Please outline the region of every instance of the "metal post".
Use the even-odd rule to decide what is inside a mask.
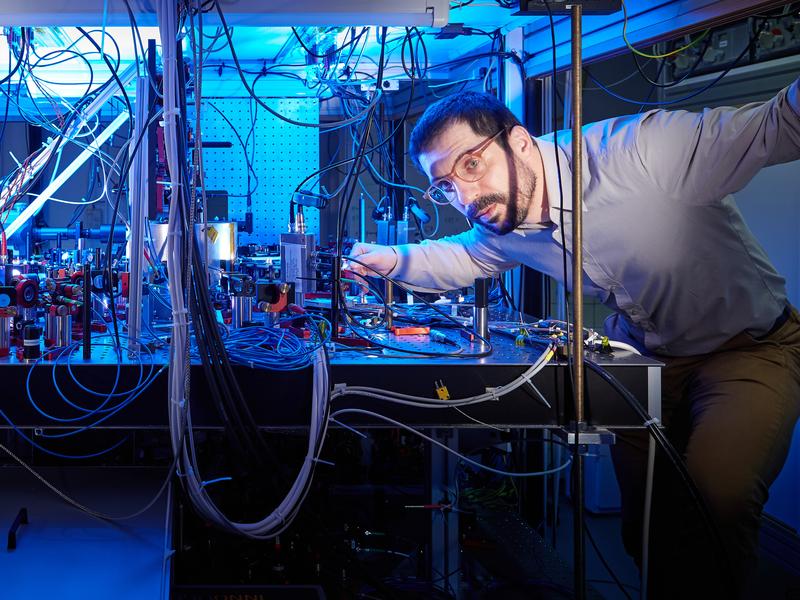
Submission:
[[[573,494],[574,528],[574,583],[576,600],[583,600],[586,596],[585,567],[585,542],[583,528],[584,521],[583,506],[584,501],[583,474],[584,463],[579,440],[579,432],[585,428],[583,340],[583,305],[582,266],[583,262],[582,241],[582,168],[583,164],[582,149],[582,59],[581,51],[582,21],[582,6],[574,3],[571,7],[571,43],[572,59],[571,64],[572,96],[572,234],[573,316],[572,348],[575,412],[575,454],[572,468],[574,480]]]
[[[135,140],[142,136],[141,147],[134,157],[129,177],[130,229],[130,237],[128,245],[129,269],[129,296],[127,322],[129,338],[129,352],[139,351],[138,340],[140,336],[142,321],[142,286],[145,220],[147,216],[149,179],[147,154],[149,150],[150,140],[147,125],[148,100],[150,85],[148,77],[139,77],[136,82]]]
[[[440,580],[442,588],[451,594],[457,600],[461,597],[459,569],[460,565],[459,538],[460,540],[458,515],[456,511],[443,509],[439,514],[434,510],[431,515],[431,549],[429,557],[432,578]],[[439,504],[445,501],[454,502],[451,491],[456,473],[457,461],[451,453],[431,444],[429,457],[430,475],[429,483],[431,504]],[[431,432],[431,437],[453,450],[458,450],[459,433],[457,429],[436,429]]]
[[[91,325],[92,321],[91,314],[92,303],[91,294],[92,287],[91,270],[91,262],[86,261],[83,266],[83,313],[82,317],[83,325],[83,340],[82,344],[83,350],[83,360],[91,360]]]
[[[384,300],[386,305],[385,322],[386,328],[390,330],[393,326],[393,311],[394,295],[393,282],[387,279],[385,283],[385,295]]]

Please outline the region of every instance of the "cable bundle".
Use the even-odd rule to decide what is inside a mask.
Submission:
[[[307,452],[300,470],[285,497],[271,513],[262,519],[254,522],[246,523],[230,520],[216,505],[208,493],[206,485],[189,459],[189,449],[183,448],[183,464],[189,468],[183,472],[185,485],[195,507],[202,516],[229,531],[254,538],[269,538],[281,534],[291,523],[296,516],[309,490],[315,467],[320,454],[327,429],[328,417],[328,382],[327,359],[322,348],[316,350],[313,360],[314,382]]]
[[[230,440],[238,452],[245,470],[251,469],[280,484],[285,473],[283,463],[271,452],[251,414],[231,366],[236,362],[268,368],[275,366],[280,357],[282,368],[300,368],[308,364],[308,351],[304,352],[300,340],[287,332],[263,328],[235,331],[223,339],[210,298],[205,269],[197,239],[193,239],[192,217],[196,198],[194,177],[189,177],[181,133],[183,126],[180,117],[184,113],[177,53],[177,8],[171,0],[160,0],[157,9],[163,49],[165,143],[169,173],[175,192],[170,208],[167,242],[167,270],[173,321],[170,355],[169,390],[169,416],[171,440],[184,486],[198,512],[206,519],[229,531],[256,538],[273,537],[283,531],[293,519],[307,493],[327,427],[328,391],[327,355],[319,343],[313,351],[313,396],[307,455],[286,496],[270,514],[257,522],[241,523],[228,518],[208,494],[207,483],[201,477],[194,445],[190,403],[189,314],[198,354],[202,364],[207,387]],[[194,165],[202,186],[201,159],[197,156]],[[195,152],[201,152],[200,132],[198,127]],[[201,82],[198,78],[194,94],[201,98]],[[260,347],[266,342],[274,345],[271,353]],[[234,353],[229,356],[225,343]]]
[[[46,351],[29,369],[26,380],[26,390],[27,398],[34,410],[43,417],[67,429],[58,433],[38,432],[37,437],[43,439],[62,439],[76,435],[100,425],[124,409],[145,392],[164,370],[166,366],[156,370],[151,350],[139,340],[122,338],[129,342],[135,342],[147,355],[146,362],[139,352],[123,347],[138,368],[139,373],[135,384],[126,389],[119,388],[122,368],[121,356],[115,352],[117,358],[114,382],[109,391],[100,391],[81,381],[73,369],[72,356],[82,346],[79,341],[69,346]],[[31,385],[35,373],[39,373],[45,361],[50,361],[52,384],[55,390],[55,395],[62,400],[73,416],[59,416],[44,407],[42,402],[34,396]],[[57,452],[42,445],[26,434],[13,422],[4,411],[0,410],[0,416],[26,441],[46,454],[68,459],[81,459],[97,457],[119,447],[128,437],[123,438],[109,447],[89,454],[73,455]],[[65,367],[70,380],[82,391],[81,396],[98,398],[95,406],[86,406],[69,397],[56,376],[60,370],[56,368],[59,364]],[[116,342],[94,343],[94,347],[107,347],[117,349]],[[94,339],[114,338],[107,334]]]
[[[542,353],[530,367],[511,382],[476,395],[444,401],[428,397],[410,395],[382,389],[363,386],[348,386],[344,384],[336,384],[331,395],[331,400],[347,395],[354,395],[382,400],[394,403],[427,408],[448,408],[464,406],[490,401],[495,401],[512,392],[521,386],[527,384],[536,389],[531,382],[532,378],[545,367],[554,354],[553,346],[548,345]]]
[[[329,334],[324,338],[317,334],[314,344],[308,344],[288,329],[267,327],[247,327],[230,331],[225,339],[225,347],[232,363],[257,368],[282,371],[297,370],[307,367],[311,362],[311,357],[329,338],[330,326],[326,319],[310,314],[302,315],[312,322],[319,321],[318,329],[323,329]]]

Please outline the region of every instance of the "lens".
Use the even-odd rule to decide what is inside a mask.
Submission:
[[[455,172],[458,177],[467,182],[475,182],[482,178],[486,171],[486,163],[480,156],[472,155],[467,155],[462,157],[456,167]]]
[[[428,199],[436,204],[444,205],[449,204],[455,199],[456,195],[454,186],[451,192],[447,192],[439,186],[430,186],[425,194]]]

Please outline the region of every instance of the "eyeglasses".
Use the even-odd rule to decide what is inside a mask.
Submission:
[[[483,178],[487,171],[486,161],[482,158],[482,154],[497,137],[507,130],[504,128],[482,142],[477,146],[464,152],[457,158],[451,171],[445,175],[437,179],[437,183],[428,187],[423,197],[438,205],[448,205],[459,198],[458,189],[452,180],[453,176],[466,182],[475,182]]]

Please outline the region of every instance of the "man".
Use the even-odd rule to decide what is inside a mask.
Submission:
[[[698,113],[656,111],[589,124],[584,128],[584,288],[617,312],[606,322],[607,333],[666,363],[662,376],[662,421],[712,511],[730,557],[725,567],[671,466],[657,464],[650,552],[651,596],[664,598],[731,597],[723,591],[730,582],[740,591],[756,557],[758,525],[768,489],[785,461],[800,408],[800,316],[788,305],[784,282],[746,226],[730,194],[744,187],[763,166],[800,159],[800,91],[798,81],[767,102],[738,108],[717,108]],[[561,235],[571,249],[571,140],[568,132],[560,132],[556,149],[552,135],[533,139],[508,109],[490,96],[469,92],[450,96],[428,107],[410,136],[410,156],[431,181],[428,198],[451,203],[475,225],[470,231],[439,240],[393,247],[357,244],[352,255],[379,272],[420,287],[439,290],[469,286],[476,276],[495,275],[522,263],[563,281]],[[627,550],[639,561],[647,435],[622,435],[613,450],[623,501],[623,537]]]

